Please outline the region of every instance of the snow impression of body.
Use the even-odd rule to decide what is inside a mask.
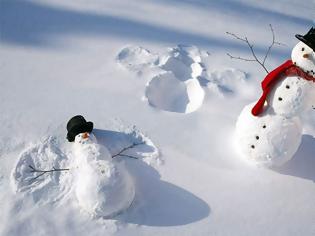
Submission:
[[[124,132],[101,130],[95,130],[95,133],[99,139],[99,142],[92,133],[87,134],[81,133],[75,136],[74,143],[69,146],[58,143],[56,137],[50,137],[40,143],[33,145],[22,152],[11,174],[11,183],[14,191],[31,196],[35,202],[42,204],[62,202],[70,198],[76,199],[78,204],[81,208],[92,216],[109,218],[115,216],[129,207],[133,200],[135,195],[135,189],[132,177],[124,166],[124,161],[118,156],[125,157],[130,157],[150,162],[158,157],[158,151],[151,141],[133,127],[133,129]],[[103,144],[104,140],[111,146],[108,150]]]
[[[207,87],[218,95],[222,97],[222,94],[233,92],[237,86],[227,86],[227,81],[231,82],[230,84],[235,85],[245,81],[246,77],[245,73],[234,69],[229,69],[222,71],[215,71],[208,72],[204,63],[210,54],[199,49],[195,46],[178,45],[172,48],[168,48],[167,52],[161,54],[153,53],[148,50],[141,47],[133,46],[129,46],[121,50],[118,54],[116,59],[119,64],[131,71],[136,72],[140,75],[149,72],[150,79],[146,85],[145,94],[145,98],[151,106],[162,110],[180,113],[190,113],[199,109],[203,103],[205,95],[205,91],[202,87]]]
[[[291,55],[292,61],[289,60],[281,66],[269,73],[262,83],[263,93],[257,104],[250,104],[245,107],[238,118],[236,125],[236,138],[237,144],[244,158],[249,162],[265,166],[278,166],[283,164],[292,158],[300,145],[302,134],[302,126],[300,117],[302,113],[312,108],[315,100],[315,30],[313,27],[305,36],[297,35],[297,38],[301,40],[293,49]]]
[[[67,168],[69,164],[67,158],[61,150],[56,138],[54,137],[48,137],[43,142],[32,145],[24,150],[20,155],[11,174],[11,185],[15,193],[16,192],[28,193],[34,200],[36,203],[45,204],[49,202],[55,202],[65,197],[69,192],[71,188],[71,174],[61,171],[56,171],[46,175],[37,177],[41,173],[33,171],[34,169],[39,170],[63,169]]]

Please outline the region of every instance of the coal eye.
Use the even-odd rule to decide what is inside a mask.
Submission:
[[[290,86],[288,85],[285,86],[287,87],[285,88],[290,89]]]
[[[304,47],[300,50],[304,51],[306,49]]]

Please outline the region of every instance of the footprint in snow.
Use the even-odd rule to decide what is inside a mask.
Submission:
[[[133,46],[126,47],[120,51],[116,59],[119,64],[131,71],[136,72],[141,76],[144,71],[151,70],[160,72],[150,79],[145,89],[145,98],[150,106],[154,107],[161,110],[186,114],[196,111],[202,106],[205,96],[205,91],[209,90],[220,97],[224,97],[243,89],[239,84],[244,84],[246,80],[246,74],[236,69],[227,69],[208,71],[203,61],[211,54],[207,52],[199,50],[196,46],[191,46],[179,45],[168,49],[166,53],[159,55],[141,47]]]

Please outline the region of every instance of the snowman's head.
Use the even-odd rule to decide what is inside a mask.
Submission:
[[[76,145],[80,145],[93,144],[97,143],[96,137],[92,134],[94,133],[85,132],[83,133],[81,133],[75,136],[75,140],[74,141]]]
[[[312,48],[309,47],[309,46],[302,42],[300,42],[293,48],[291,56],[292,60],[293,63],[304,71],[313,76],[315,76],[315,53]]]

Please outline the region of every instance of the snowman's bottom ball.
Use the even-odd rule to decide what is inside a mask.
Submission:
[[[131,177],[123,164],[124,163],[115,163],[105,160],[97,160],[99,161],[94,161],[85,166],[79,168],[78,173],[76,187],[76,196],[80,207],[94,216],[110,218],[114,216],[126,209],[131,205],[135,196],[135,191],[134,184]]]
[[[283,116],[265,113],[261,116],[256,117],[251,114],[251,110],[254,104],[250,104],[245,107],[238,118],[236,125],[236,142],[239,149],[245,159],[250,162],[256,164],[270,167],[271,166],[280,166],[292,158],[300,145],[302,133],[302,127],[298,117],[288,119],[283,117]]]

